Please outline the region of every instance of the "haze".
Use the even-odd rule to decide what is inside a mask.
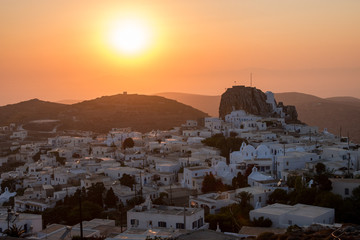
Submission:
[[[304,92],[322,97],[341,96],[351,96],[360,98],[360,1],[355,0],[283,1],[244,1],[232,0],[226,1],[210,0],[188,1],[116,1],[74,1],[57,0],[20,1],[5,0],[0,3],[0,75],[1,83],[0,106],[33,98],[54,101],[65,99],[88,99],[104,95],[110,95],[127,91],[131,93],[151,94],[161,92],[182,92],[209,95],[219,95],[227,88],[235,84],[249,85],[249,74],[253,72],[253,85],[264,91],[270,90],[274,92]],[[149,48],[140,55],[132,56],[123,55],[110,46],[107,37],[113,23],[128,16],[145,22],[154,37]]]

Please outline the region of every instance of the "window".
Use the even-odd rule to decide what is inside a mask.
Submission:
[[[292,225],[292,220],[288,220],[288,224],[291,225]]]
[[[198,228],[197,227],[197,221],[194,221],[192,224],[192,229]]]
[[[345,195],[349,195],[349,189],[347,188],[345,188]]]
[[[261,196],[259,196],[258,201],[261,202],[262,198],[261,200]]]
[[[176,229],[185,229],[184,224],[185,223],[176,223]]]
[[[158,223],[158,227],[162,227],[166,228],[166,222],[160,221]]]
[[[203,222],[203,218],[200,218],[198,221],[198,226],[199,228],[203,226],[204,225]]]
[[[131,219],[130,222],[131,225],[134,226],[138,226],[139,224],[139,220],[137,219]]]

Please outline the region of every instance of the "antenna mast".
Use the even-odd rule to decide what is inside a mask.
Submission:
[[[250,74],[250,87],[252,87],[252,71]]]

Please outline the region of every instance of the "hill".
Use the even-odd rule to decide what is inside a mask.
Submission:
[[[120,94],[119,95],[107,96],[70,105],[47,102],[36,99],[6,106],[0,107],[0,126],[12,123],[23,124],[25,129],[34,129],[34,122],[41,125],[43,122],[34,120],[48,120],[45,123],[51,123],[60,130],[68,130],[72,129],[79,130],[87,130],[104,133],[112,128],[119,127],[132,127],[132,129],[139,131],[150,131],[154,129],[168,129],[180,125],[189,119],[197,119],[208,115],[192,107],[183,104],[176,101],[157,96],[134,95]],[[35,130],[41,130],[38,125]],[[46,132],[49,126],[45,124],[47,127]]]
[[[360,100],[355,98],[345,97],[338,97],[325,99],[310,95],[301,93],[276,93],[275,97],[277,101],[281,101],[285,104],[295,105],[299,115],[300,120],[310,125],[318,126],[320,131],[321,129],[326,128],[331,132],[338,135],[340,134],[340,128],[341,126],[343,136],[347,136],[348,132],[351,139],[355,142],[360,143],[360,126],[359,122],[360,116]]]
[[[164,97],[169,99],[173,99],[184,104],[189,105],[206,113],[210,115],[210,116],[217,117],[219,116],[219,106],[221,98],[221,96],[211,96],[192,94],[183,93],[169,92],[164,92],[166,93],[161,93],[155,94],[155,95]]]

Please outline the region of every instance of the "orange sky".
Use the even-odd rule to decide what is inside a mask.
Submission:
[[[253,83],[258,88],[275,92],[297,91],[324,97],[349,95],[360,98],[360,0],[326,0],[278,1],[230,0],[226,1],[210,0],[186,1],[95,1],[53,0],[23,1],[3,0],[0,4],[0,74],[1,84],[0,105],[36,98],[52,101],[67,99],[87,99],[124,92],[147,94],[169,91],[215,95],[222,94],[224,90],[235,83],[249,85],[249,73],[253,72]],[[112,23],[128,14],[145,21],[154,35],[152,46],[140,57],[123,56],[109,45],[107,36]]]

